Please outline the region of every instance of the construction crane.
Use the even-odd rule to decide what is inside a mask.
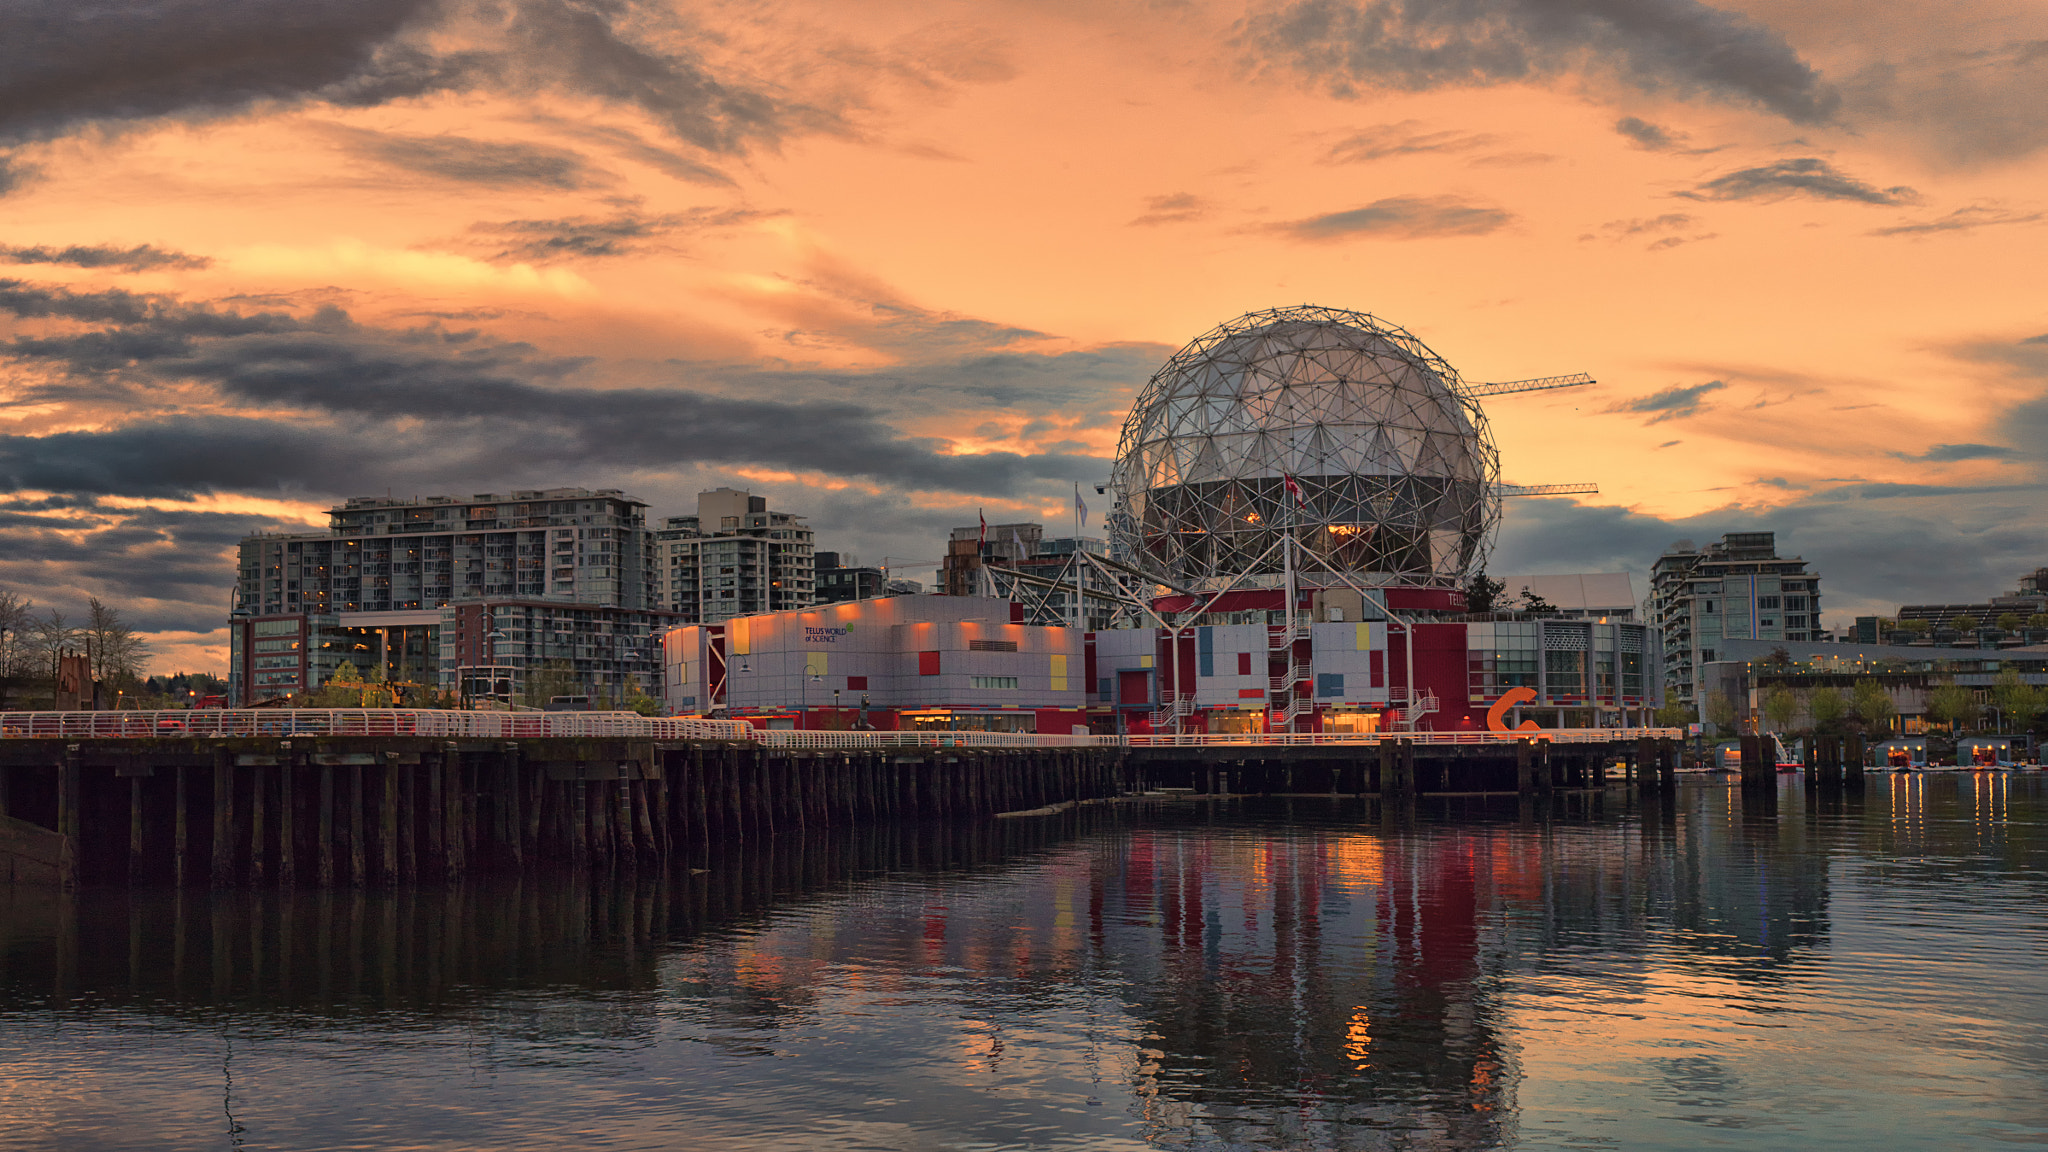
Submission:
[[[1467,384],[1466,394],[1475,398],[1582,386],[1596,383],[1595,379],[1585,372],[1575,374],[1502,382]]]
[[[1504,497],[1569,495],[1584,494],[1598,494],[1598,483],[1583,482],[1543,485],[1522,485],[1502,484],[1496,487],[1495,494]]]

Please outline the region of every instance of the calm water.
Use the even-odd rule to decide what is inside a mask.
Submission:
[[[1296,1148],[1988,1148],[2048,1143],[2048,780],[2031,776],[1874,778],[1863,797],[1810,802],[1793,787],[1768,804],[1717,784],[1688,785],[1673,806],[1540,814],[1423,802],[1411,818],[1307,801],[1106,811],[978,830],[905,829],[767,844],[696,859],[673,875],[293,898],[88,892],[66,902],[16,893],[0,912],[0,1148]]]

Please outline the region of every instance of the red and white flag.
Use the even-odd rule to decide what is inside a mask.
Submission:
[[[1304,493],[1292,475],[1283,474],[1285,489],[1294,499],[1298,506],[1305,508],[1306,504]]]
[[[986,545],[987,528],[988,528],[985,516],[979,508],[977,512],[979,523],[979,531],[978,544],[982,545]]]

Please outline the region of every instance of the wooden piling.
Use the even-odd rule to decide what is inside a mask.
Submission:
[[[142,881],[144,868],[144,833],[142,776],[131,776],[129,790],[129,834],[127,876],[132,887]]]
[[[574,866],[580,868],[589,867],[592,861],[592,847],[589,814],[588,783],[579,777],[573,781],[569,790],[572,833],[571,859]]]
[[[394,764],[392,770],[398,774],[397,792],[399,809],[396,821],[399,835],[399,879],[402,884],[416,883],[417,874],[419,821],[418,816],[419,800],[418,796],[419,774],[418,767],[413,764]]]
[[[253,885],[264,883],[266,873],[266,772],[262,766],[253,766],[251,770],[250,824],[250,838],[248,858],[248,882]]]
[[[295,779],[303,760],[301,754],[293,753],[287,757],[279,779],[278,880],[280,887],[288,889],[294,886],[297,825],[295,806]]]
[[[181,764],[175,768],[173,870],[175,884],[182,888],[188,881],[188,859],[189,835],[186,767]]]
[[[399,881],[398,769],[394,757],[387,756],[381,766],[382,792],[379,815],[380,882],[395,886]]]
[[[334,771],[332,765],[320,765],[319,804],[316,851],[317,861],[316,880],[322,888],[331,887],[335,881]]]
[[[507,742],[500,750],[498,769],[499,785],[494,790],[493,803],[500,857],[515,869],[522,869],[524,864],[523,837],[523,820],[521,815],[520,750],[517,743]]]
[[[425,776],[427,795],[424,825],[426,856],[421,872],[444,870],[446,865],[443,753],[423,754],[421,769]]]
[[[211,850],[211,882],[216,887],[224,887],[232,880],[233,808],[233,756],[226,748],[216,748],[213,753],[213,775],[212,802],[213,814]]]
[[[348,811],[349,869],[349,883],[355,887],[363,887],[367,878],[367,866],[365,836],[365,786],[363,765],[353,765],[348,768],[349,784]]]

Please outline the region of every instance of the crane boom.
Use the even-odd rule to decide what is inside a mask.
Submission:
[[[1568,495],[1579,494],[1598,494],[1598,483],[1586,482],[1542,485],[1523,485],[1501,484],[1496,489],[1497,495],[1504,497]]]
[[[1593,377],[1585,373],[1502,382],[1469,384],[1466,388],[1467,393],[1474,397],[1496,396],[1516,393],[1547,390],[1581,386],[1596,383]]]

